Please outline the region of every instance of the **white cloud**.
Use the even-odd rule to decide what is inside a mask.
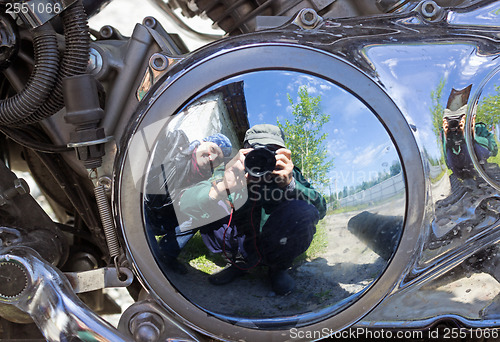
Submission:
[[[319,93],[318,92],[317,88],[308,84],[307,86],[306,84],[306,88],[307,90],[309,95],[315,94]]]
[[[287,85],[287,91],[292,92],[298,92],[299,88],[306,87],[309,94],[323,95],[332,89],[332,85],[328,82],[322,79],[313,76],[307,75],[300,75],[295,78],[292,82]]]
[[[390,146],[387,145],[387,143],[385,143],[375,146],[371,144],[367,147],[359,154],[353,159],[352,164],[358,167],[362,168],[374,163],[381,159],[381,157],[390,151]]]

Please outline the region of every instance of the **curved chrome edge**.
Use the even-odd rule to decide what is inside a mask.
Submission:
[[[360,321],[353,326],[354,328],[358,327],[374,329],[399,329],[403,330],[412,329],[429,329],[440,321],[453,321],[458,322],[467,327],[474,328],[484,328],[496,329],[500,324],[500,319],[472,320],[459,315],[439,315],[441,316],[432,317],[427,319],[411,321],[382,321],[376,322]]]
[[[137,199],[141,196],[136,188],[140,186],[141,180],[132,178],[133,171],[126,169],[132,165],[130,159],[131,137],[143,127],[154,127],[145,114],[161,96],[171,109],[177,109],[188,100],[185,94],[194,93],[218,80],[234,75],[255,70],[279,69],[306,71],[314,75],[321,74],[323,78],[333,80],[356,94],[361,98],[367,98],[372,102],[365,104],[379,115],[389,127],[389,134],[394,141],[406,141],[408,144],[398,144],[397,148],[404,163],[406,179],[413,179],[407,183],[409,194],[407,200],[413,203],[424,203],[423,178],[423,166],[418,156],[416,143],[408,125],[394,103],[378,85],[371,80],[356,67],[348,62],[320,49],[286,42],[255,41],[251,39],[243,42],[233,41],[229,48],[220,49],[214,44],[211,49],[200,51],[201,58],[186,66],[179,64],[180,72],[172,75],[144,100],[134,127],[128,132],[129,136],[117,161],[115,179],[115,189],[114,198],[119,199],[121,194],[125,192]],[[141,282],[146,283],[150,294],[169,312],[182,322],[199,332],[219,339],[234,338],[234,334],[244,333],[257,338],[268,337],[283,338],[285,330],[258,330],[248,325],[257,322],[233,322],[234,318],[226,321],[224,317],[214,317],[179,295],[171,296],[177,291],[154,276],[164,277],[153,258],[144,250],[149,248],[145,239],[143,230],[136,227],[142,223],[140,211],[121,199],[116,201],[114,209],[124,236],[128,256]],[[402,245],[383,274],[355,303],[339,312],[331,312],[328,318],[322,317],[323,321],[312,320],[308,315],[293,319],[300,325],[296,329],[307,330],[327,327],[334,331],[344,329],[359,319],[384,298],[397,284],[400,280],[401,269],[406,268],[406,262],[411,256],[419,235],[419,230],[414,228],[421,226],[423,209],[417,206],[407,207],[405,231],[401,240]],[[304,62],[304,54],[315,53],[328,68]],[[282,55],[281,49],[292,56],[286,63],[278,59],[266,58],[269,54]],[[125,221],[121,214],[129,211],[134,213],[133,217],[134,223]],[[133,251],[130,241],[140,246],[141,252]],[[188,74],[200,81],[197,85],[189,81]],[[367,96],[375,91],[379,96]],[[224,68],[216,67],[217,63],[223,64]],[[141,169],[136,162],[133,169]],[[205,71],[207,70],[213,71],[209,76]],[[278,323],[270,320],[266,323]],[[140,267],[147,264],[149,268]],[[348,73],[352,78],[347,79]]]
[[[88,341],[114,341],[118,342],[131,340],[124,335],[84,305],[72,290],[68,281],[60,271],[43,260],[33,249],[26,247],[15,247],[2,250],[0,256],[0,263],[14,265],[20,269],[25,277],[25,287],[21,289],[16,296],[0,296],[0,303],[9,304],[14,306],[29,314],[44,336],[49,341],[66,341],[73,338]],[[10,275],[3,275],[0,269],[0,277],[6,277]]]

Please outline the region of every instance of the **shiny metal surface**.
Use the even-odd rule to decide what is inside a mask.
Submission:
[[[134,278],[131,270],[122,267],[119,271],[113,267],[107,267],[87,271],[75,272],[65,272],[64,274],[69,281],[75,293],[82,293],[110,287],[126,287],[130,285]],[[123,279],[118,278],[119,274]]]
[[[222,50],[217,45],[201,53],[201,59],[186,60],[173,67],[183,71],[174,76],[172,83],[162,84],[144,103],[139,120],[120,163],[120,172],[117,176],[115,198],[120,198],[118,210],[129,257],[154,297],[181,321],[189,320],[198,330],[218,338],[234,339],[238,335],[256,339],[271,335],[282,336],[284,329],[292,328],[301,330],[328,328],[334,331],[355,321],[392,289],[417,241],[419,230],[407,227],[420,227],[420,205],[405,207],[405,201],[423,203],[423,172],[410,128],[379,87],[356,69],[330,54],[296,45],[279,43],[247,45],[242,40],[241,45]],[[142,201],[151,161],[156,155],[161,162],[162,153],[155,150],[156,143],[165,132],[163,128],[188,127],[193,139],[200,139],[208,133],[205,126],[214,124],[217,130],[219,120],[200,120],[198,115],[208,115],[206,110],[197,111],[184,106],[191,101],[202,104],[206,102],[203,98],[187,98],[187,94],[192,94],[226,85],[220,81],[224,79],[231,84],[238,80],[250,82],[254,78],[254,91],[261,89],[266,96],[273,96],[278,93],[286,99],[286,94],[291,92],[286,85],[291,83],[296,92],[299,85],[311,85],[317,81],[316,88],[326,92],[323,101],[335,101],[335,95],[345,94],[334,107],[329,103],[325,108],[334,112],[329,125],[338,125],[338,134],[342,129],[359,128],[364,132],[358,136],[351,132],[342,136],[352,144],[352,149],[359,147],[363,150],[348,156],[345,139],[337,147],[329,146],[330,151],[346,149],[338,158],[348,158],[337,164],[338,185],[347,186],[346,192],[360,192],[354,185],[390,173],[393,160],[388,156],[399,158],[404,171],[403,186],[396,192],[406,191],[406,196],[381,198],[382,203],[355,204],[348,208],[342,218],[326,224],[326,228],[334,230],[334,223],[338,224],[340,230],[331,233],[332,237],[344,235],[352,244],[352,249],[339,246],[341,240],[328,242],[326,250],[315,262],[305,262],[302,270],[290,272],[295,276],[313,265],[336,268],[339,277],[347,282],[349,290],[315,292],[329,301],[311,299],[309,303],[296,300],[305,293],[299,290],[285,297],[265,294],[271,292],[265,268],[256,268],[253,283],[242,277],[235,294],[243,294],[232,299],[222,295],[236,288],[236,284],[227,284],[227,290],[214,288],[207,280],[208,275],[188,265],[188,274],[184,277],[164,269],[158,259],[162,255],[156,249],[147,216],[133,204]],[[400,222],[405,219],[405,228],[392,224],[396,232],[402,232],[399,249],[391,251],[391,247],[398,246],[398,234],[388,233],[396,239],[388,243],[388,254],[378,249],[374,239],[364,238],[362,228],[353,234],[347,230],[349,219],[361,213],[364,209],[371,212],[361,216],[359,221],[351,224],[352,228],[374,224],[376,215],[391,216]],[[283,314],[256,315],[248,310],[238,312],[239,302],[251,302],[250,309],[259,307],[254,297],[247,294],[256,290],[263,293],[261,301],[271,301],[288,310]],[[339,280],[311,267],[312,277],[309,286],[319,290],[318,283],[328,280],[333,285]],[[210,305],[197,288],[211,293],[206,296],[216,300],[228,300],[229,304],[218,307]],[[373,264],[375,271],[363,271],[365,261],[355,260],[359,253],[373,256],[365,265]],[[273,92],[271,79],[286,78],[290,81],[297,77],[301,82],[277,82]],[[243,136],[236,136],[231,141],[239,149]],[[384,141],[372,145],[363,139],[373,137]],[[259,96],[249,96],[248,102],[258,106]],[[263,100],[262,104],[275,109],[276,101]],[[271,110],[267,117],[263,112],[262,120],[272,123],[273,115]],[[284,54],[291,56],[286,65],[277,57]],[[259,112],[253,111],[248,120],[259,120]],[[178,113],[183,107],[189,111],[169,118],[169,113]],[[329,251],[339,259],[325,261]],[[246,122],[239,120],[244,126],[238,131],[244,135]],[[237,111],[233,114],[246,117],[245,112]],[[372,243],[372,247],[366,247],[363,239]],[[146,231],[136,228],[146,223]],[[374,150],[376,158],[367,158]],[[329,181],[319,184],[328,188]],[[336,138],[326,140],[332,145]],[[341,258],[344,251],[349,258]],[[335,127],[328,131],[333,136]],[[367,168],[356,167],[356,162]],[[312,76],[322,74],[322,79]],[[409,177],[413,182],[404,182]],[[343,288],[337,283],[334,288]],[[293,303],[302,303],[294,308]],[[395,180],[394,185],[402,183]],[[350,286],[357,282],[359,286]]]
[[[155,338],[160,341],[206,341],[202,336],[187,326],[179,324],[168,315],[166,316],[163,308],[151,298],[147,298],[139,301],[128,307],[122,315],[118,326],[119,330],[124,332],[129,335],[134,337],[135,341],[149,340]]]
[[[25,289],[20,291],[14,296],[0,296],[0,303],[9,304],[29,314],[44,336],[49,341],[65,341],[69,338],[74,338],[80,340],[125,341],[130,340],[112,326],[86,307],[73,292],[69,283],[58,269],[43,261],[35,251],[30,248],[22,247],[0,249],[0,263],[15,265],[24,273],[24,281],[18,275],[15,279],[25,282]],[[11,276],[12,272],[7,273],[1,273],[2,277]],[[5,268],[0,268],[2,272]]]
[[[399,285],[375,310],[360,322],[358,326],[397,327],[425,327],[440,319],[454,319],[474,327],[496,327],[498,314],[497,296],[499,289],[497,263],[498,257],[497,246],[499,239],[498,228],[500,224],[498,184],[494,181],[499,175],[497,155],[493,145],[479,153],[477,123],[486,119],[479,111],[486,98],[495,99],[498,80],[498,24],[499,2],[483,2],[480,6],[457,12],[448,11],[449,32],[440,31],[437,27],[428,32],[425,22],[415,16],[396,19],[392,22],[400,27],[386,25],[389,36],[373,36],[368,44],[361,43],[354,49],[355,62],[379,81],[402,110],[408,122],[413,126],[426,168],[428,198],[424,214],[425,222],[421,229],[422,242],[420,251],[414,255],[412,265],[401,277]],[[463,113],[467,118],[467,125],[462,127],[461,136],[467,140],[467,146],[462,140],[452,152],[442,119]],[[484,137],[488,136],[492,144],[498,145],[497,114],[493,108],[494,120],[487,123]],[[407,29],[419,32],[414,37]]]
[[[494,1],[481,1],[466,9],[454,10],[449,11],[447,17],[447,23],[451,25],[475,27],[473,26],[482,26],[498,28],[500,25],[498,9],[498,4]]]
[[[250,314],[228,314],[207,309],[207,304],[189,292],[186,279],[155,266],[147,270],[141,266],[155,261],[155,257],[144,255],[154,243],[145,241],[144,232],[132,232],[138,222],[130,217],[134,213],[126,202],[136,202],[144,188],[144,175],[150,170],[144,151],[154,156],[157,139],[163,127],[182,127],[182,118],[197,117],[190,113],[190,101],[204,102],[203,93],[194,99],[174,99],[180,94],[178,86],[197,94],[206,86],[213,90],[229,80],[250,77],[252,68],[261,70],[261,76],[277,67],[270,56],[277,56],[280,49],[291,49],[287,55],[300,61],[289,70],[320,75],[334,84],[350,90],[366,104],[374,98],[369,92],[359,92],[342,71],[330,75],[338,61],[346,60],[372,82],[380,86],[402,113],[406,123],[396,125],[378,109],[373,111],[387,130],[399,154],[405,177],[408,204],[402,238],[393,256],[381,257],[388,265],[378,281],[346,302],[339,302],[344,312],[331,311],[303,314],[297,326],[306,329],[318,329],[313,320],[325,319],[324,323],[332,327],[342,326],[348,312],[368,313],[368,306],[358,306],[363,300],[377,297],[380,304],[356,325],[362,327],[405,328],[424,328],[442,319],[452,319],[474,327],[497,327],[500,311],[497,297],[500,293],[497,246],[500,239],[500,197],[494,180],[500,170],[493,144],[498,146],[498,121],[486,122],[481,134],[481,106],[497,95],[500,32],[496,15],[500,12],[500,1],[481,1],[470,7],[455,10],[443,9],[442,15],[429,21],[416,12],[378,18],[325,20],[314,30],[299,29],[292,24],[279,30],[279,38],[271,31],[240,40],[236,38],[227,41],[225,47],[213,46],[173,68],[171,75],[163,84],[158,85],[141,112],[141,119],[130,142],[130,154],[123,158],[119,196],[130,195],[119,204],[122,221],[128,252],[157,299],[161,302],[173,291],[180,291],[186,298],[224,321],[235,323],[233,328],[211,319],[198,317],[198,307],[182,311],[177,308],[187,305],[186,300],[170,297],[163,304],[204,331],[223,338],[239,325],[245,327],[239,332],[255,336],[271,327],[290,324],[286,317],[269,318],[250,318]],[[330,61],[321,65],[322,58],[317,55],[313,58],[322,70],[314,73],[302,51],[305,46],[329,52]],[[374,234],[358,234],[357,238],[370,251],[377,253]],[[200,130],[192,139],[199,139],[213,131],[201,129],[202,120],[193,119],[193,128]],[[247,56],[253,51],[253,60],[261,56],[257,51],[269,58],[266,63],[250,62]],[[419,153],[413,154],[408,138],[415,139]],[[201,77],[200,71],[212,70],[210,76]],[[426,195],[413,198],[416,188]],[[477,147],[487,140],[492,143],[483,149]],[[407,134],[395,134],[406,125]],[[367,222],[377,222],[369,212]],[[352,108],[344,100],[342,110]],[[271,82],[261,81],[263,90]],[[404,237],[411,232],[415,235],[410,240]],[[195,78],[199,85],[188,85]],[[355,221],[346,226],[356,227]],[[225,56],[232,56],[233,64]],[[400,207],[393,202],[392,208]],[[423,169],[417,168],[421,161]]]
[[[244,74],[220,82],[207,89],[179,111],[161,130],[153,145],[144,188],[144,219],[155,258],[172,284],[190,301],[227,320],[285,320],[288,315],[294,323],[301,314],[301,321],[311,321],[340,309],[344,302],[350,302],[376,281],[399,244],[405,213],[406,188],[397,149],[385,129],[372,112],[352,94],[332,83],[311,75],[289,71],[271,70]],[[221,174],[214,171],[192,182],[185,173],[193,156],[184,152],[188,145],[199,144],[196,151],[201,151],[214,134],[224,134],[232,143],[231,157],[237,158],[239,147],[244,149],[243,134],[247,129],[262,123],[280,125],[285,133],[285,143],[292,152],[291,159],[315,190],[314,195],[327,199],[323,204],[315,203],[322,219],[315,225],[316,239],[304,246],[295,241],[298,255],[305,251],[304,261],[289,261],[297,288],[286,297],[269,298],[271,289],[266,287],[265,267],[272,261],[263,262],[269,252],[261,244],[254,257],[245,257],[248,276],[225,286],[210,285],[211,275],[221,271],[224,261],[209,256],[209,250],[229,259],[236,243],[230,238],[219,248],[207,242],[205,247],[195,238],[184,246],[186,240],[199,229],[204,241],[220,242],[209,230],[224,226],[227,234],[245,234],[245,242],[260,243],[275,236],[253,237],[251,229],[266,229],[255,224],[244,227],[248,217],[227,229],[230,208],[218,212],[210,203],[210,196],[196,198],[197,208],[193,207],[193,196]],[[273,186],[270,178],[252,179],[250,170],[242,191],[243,200],[235,199],[232,220],[236,221],[247,200],[254,205],[288,204],[308,200],[307,195],[283,192]],[[188,274],[179,274],[172,270],[165,256],[175,257],[180,253],[179,259],[189,267]],[[290,233],[278,222],[274,223],[273,231],[284,230],[279,239],[286,239],[284,246],[306,229],[304,221],[300,230]],[[178,222],[181,231],[176,241],[170,236],[169,219]],[[171,135],[185,133],[190,142],[173,143]],[[231,197],[225,195],[219,200],[230,201],[238,195],[239,187],[230,187]],[[294,214],[292,209],[287,209],[279,221]],[[204,158],[197,155],[196,163],[202,170]],[[251,247],[246,245],[238,252],[251,254]],[[173,201],[173,211],[168,209],[168,193]],[[283,247],[282,258],[294,253]],[[200,265],[196,259],[205,256],[210,259]],[[216,159],[211,165],[215,168],[223,161]],[[304,220],[308,212],[305,207],[300,215]],[[271,152],[272,170],[275,166],[275,157]],[[306,109],[309,101],[317,104]],[[224,100],[231,93],[231,102]],[[227,160],[226,170],[232,163]],[[164,177],[162,172],[173,173]],[[233,296],[226,297],[229,289]],[[301,139],[293,135],[305,135]],[[192,251],[182,253],[183,248]],[[171,152],[178,149],[178,155]],[[251,155],[245,156],[245,163]]]

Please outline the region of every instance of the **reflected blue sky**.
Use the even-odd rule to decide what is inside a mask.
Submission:
[[[288,98],[288,93],[296,104],[298,100],[298,91],[300,87],[307,87],[309,95],[314,97],[321,96],[321,110],[325,113],[330,115],[330,121],[323,126],[323,130],[328,134],[326,146],[330,157],[334,158],[334,167],[329,174],[331,191],[340,191],[345,187],[355,186],[378,177],[379,172],[388,172],[390,165],[396,160],[400,161],[393,144],[385,130],[373,113],[357,98],[335,84],[314,76],[286,71],[261,71],[247,74],[229,79],[211,89],[230,83],[243,80],[249,120],[251,126],[264,123],[276,124],[278,120],[283,123],[287,120],[293,121],[292,108]]]
[[[431,92],[436,90],[440,82],[444,79],[445,85],[442,91],[441,105],[445,108],[451,89],[462,89],[473,83],[471,97],[477,90],[475,80],[485,78],[496,62],[487,56],[479,53],[474,45],[441,42],[434,44],[406,44],[403,49],[397,45],[374,45],[365,47],[365,53],[367,57],[377,70],[378,77],[383,80],[387,90],[405,116],[409,123],[415,125],[416,129],[415,136],[426,149],[430,156],[437,159],[441,157],[442,153],[440,145],[436,144],[436,137],[432,130],[432,116],[428,114],[432,107]]]

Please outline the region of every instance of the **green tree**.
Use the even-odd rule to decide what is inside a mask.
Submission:
[[[390,167],[390,175],[391,177],[396,175],[400,173],[401,171],[401,165],[399,161],[395,160]]]
[[[445,85],[445,81],[446,80],[442,79],[435,90],[431,91],[431,107],[430,109],[432,116],[433,131],[439,144],[441,144],[440,134],[443,122],[443,114],[445,109],[441,103],[442,97],[442,92]]]
[[[496,94],[491,94],[484,98],[479,104],[477,111],[476,122],[482,122],[486,124],[491,131],[500,120],[500,86],[495,86]]]
[[[430,109],[432,116],[433,133],[435,134],[437,144],[442,147],[440,150],[441,154],[439,159],[442,164],[446,163],[445,162],[445,155],[444,155],[441,137],[441,131],[443,122],[444,108],[442,104],[442,95],[443,89],[445,85],[445,81],[446,80],[442,79],[435,90],[431,91],[431,107]]]
[[[299,88],[298,94],[299,98],[298,103],[294,103],[289,93],[287,94],[292,110],[293,119],[291,122],[287,119],[283,124],[278,121],[277,124],[285,132],[285,143],[292,153],[292,160],[295,165],[300,168],[303,174],[318,190],[323,191],[326,185],[330,183],[328,176],[329,171],[333,168],[333,160],[328,157],[328,151],[325,145],[325,140],[329,134],[322,132],[323,125],[329,121],[330,115],[322,113],[320,106],[321,96],[314,97],[310,96],[305,86]]]

